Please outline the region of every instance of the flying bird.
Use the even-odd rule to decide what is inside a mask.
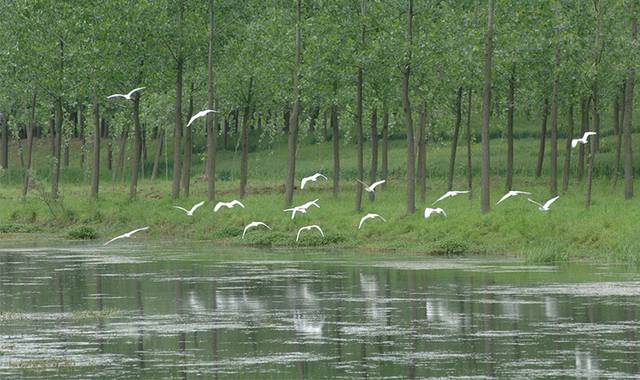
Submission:
[[[317,225],[308,225],[310,226],[305,226],[300,228],[297,233],[296,242],[300,241],[299,240],[300,235],[302,231],[309,231],[313,229],[317,229],[321,234],[323,237],[325,236],[321,228]]]
[[[355,180],[360,183],[364,186],[364,190],[367,192],[371,193],[375,192],[375,188],[380,185],[385,183],[386,181],[387,180],[382,180],[375,182],[370,185],[368,185],[362,181],[361,181],[358,179]]]
[[[529,198],[527,199],[531,202],[537,205],[539,210],[544,212],[549,211],[549,207],[560,197],[558,196],[555,197],[550,199],[546,202],[547,203],[542,204],[535,201]]]
[[[322,174],[320,173],[316,173],[311,176],[305,177],[301,180],[301,189],[304,189],[306,183],[310,181],[315,182],[319,179],[317,178],[322,178],[326,180],[328,180],[328,178]]]
[[[137,88],[131,91],[127,94],[114,94],[107,97],[107,99],[116,98],[116,97],[120,97],[124,98],[128,100],[131,100],[133,94],[141,90],[145,89],[145,87],[139,87],[141,88]]]
[[[124,238],[129,238],[131,237],[138,232],[142,231],[147,230],[151,227],[148,226],[147,227],[139,228],[134,230],[118,236],[110,240],[103,245],[105,246],[117,240]]]
[[[454,197],[461,194],[466,194],[470,192],[468,191],[447,191],[447,192],[431,204],[435,204],[447,198]]]
[[[215,205],[214,210],[214,212],[218,212],[222,207],[231,208],[235,207],[236,206],[240,206],[243,208],[245,208],[244,204],[237,200],[233,200],[229,202],[219,202]]]
[[[191,117],[187,125],[188,128],[196,119],[206,116],[210,113],[218,113],[218,111],[211,109],[207,109],[197,113]]]
[[[594,135],[598,134],[596,132],[588,131],[587,133],[586,131],[582,137],[583,138],[573,139],[572,139],[571,143],[571,147],[574,148],[579,144],[577,143],[586,144],[588,143],[588,138],[593,135]]]
[[[291,219],[294,219],[296,213],[301,213],[305,214],[307,213],[307,209],[313,205],[314,206],[318,208],[320,208],[321,207],[317,203],[319,199],[315,199],[315,200],[310,201],[303,204],[302,205],[287,209],[283,210],[285,212],[292,212]]]
[[[179,206],[172,206],[175,208],[181,210],[185,212],[187,216],[193,216],[194,212],[200,207],[205,204],[205,201],[201,201],[203,202],[198,203],[195,205],[189,210]]]
[[[441,208],[430,208],[426,207],[424,213],[424,217],[425,219],[429,218],[432,214],[437,214],[447,217],[447,215],[443,209]]]
[[[266,224],[262,222],[256,221],[254,221],[244,227],[243,233],[242,235],[242,239],[244,239],[246,232],[251,228],[257,227],[259,226],[263,226],[271,230],[271,227],[270,227]]]
[[[385,222],[386,222],[386,219],[381,216],[381,215],[373,213],[369,213],[364,216],[361,219],[359,223],[358,229],[361,229],[362,226],[366,220],[372,219],[379,218]]]
[[[519,195],[531,195],[531,193],[529,192],[520,191],[510,190],[496,203],[496,205],[511,197]]]

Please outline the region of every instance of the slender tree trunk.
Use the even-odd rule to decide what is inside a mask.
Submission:
[[[589,110],[590,98],[583,98],[581,102],[581,128],[580,137],[582,137],[585,132],[589,130]],[[585,161],[585,147],[583,144],[579,144],[578,149],[578,165],[577,172],[578,180],[582,181],[584,175]]]
[[[165,132],[163,128],[161,128],[158,133],[156,139],[156,149],[154,157],[154,162],[151,176],[151,180],[156,180],[159,168],[159,164],[162,156],[163,147],[164,143],[164,134]]]
[[[378,130],[377,126],[378,122],[377,113],[377,109],[378,108],[374,107],[371,119],[371,163],[369,179],[370,183],[374,183],[377,178],[378,154]],[[369,199],[372,203],[375,199],[375,192],[369,192]]]
[[[189,197],[190,191],[190,184],[191,168],[193,136],[192,131],[193,126],[190,126],[185,129],[184,148],[184,157],[182,171],[182,186],[184,191],[183,193],[185,197]],[[195,85],[193,81],[191,81],[189,100],[187,115],[187,120],[190,120],[193,114],[193,93]]]
[[[423,99],[419,112],[417,151],[418,149],[417,160],[417,183],[420,194],[420,200],[423,204],[426,200],[426,135],[427,113],[427,108],[426,101]]]
[[[633,113],[635,77],[635,65],[630,65],[625,92],[625,111],[623,131],[624,136],[623,140],[624,144],[624,168],[625,190],[624,194],[626,200],[633,198],[634,193],[633,182],[633,170],[632,147],[632,133],[633,125],[632,121]],[[637,38],[638,30],[636,7],[632,1],[631,9],[632,19],[632,46],[637,52],[638,42]]]
[[[506,182],[506,190],[508,191],[512,190],[513,186],[514,155],[513,125],[514,121],[514,103],[515,81],[515,73],[516,67],[515,63],[512,63],[511,68],[511,75],[509,81],[509,88],[507,96],[507,122],[506,129],[507,151],[507,159]]]
[[[311,113],[309,121],[309,131],[310,135],[315,133],[315,128],[320,111],[320,107],[318,106],[314,106]]]
[[[381,178],[387,181],[388,175],[388,160],[389,128],[388,130],[389,122],[389,113],[385,104],[383,112],[383,118],[382,141],[382,149]],[[387,184],[385,183],[383,186]]]
[[[21,196],[22,196],[22,199],[26,199],[27,194],[30,184],[32,173],[33,142],[34,136],[34,132],[36,120],[36,98],[37,96],[36,91],[34,88],[31,103],[31,110],[29,122],[27,126],[27,152],[26,167],[24,179]]]
[[[183,70],[183,58],[178,56],[177,63],[176,90],[175,113],[174,144],[173,180],[172,187],[172,198],[175,199],[179,197],[180,193],[181,165],[182,126],[182,114]]]
[[[228,148],[228,138],[230,126],[229,123],[229,117],[231,116],[226,116],[224,120],[223,133],[223,144],[224,150],[227,150]]]
[[[339,191],[340,173],[340,142],[339,144],[340,137],[338,121],[338,112],[337,105],[334,100],[331,107],[331,114],[330,121],[332,132],[333,158],[333,193],[334,197],[337,197]],[[334,99],[337,93],[337,81],[334,80],[333,85]]]
[[[407,195],[406,214],[409,215],[415,213],[415,154],[414,133],[410,100],[410,82],[411,60],[411,53],[413,38],[413,0],[407,0],[407,50],[405,53],[405,61],[403,69],[402,88],[402,101],[407,143]]]
[[[55,101],[54,104],[53,112],[49,119],[49,133],[51,149],[51,155],[53,159],[56,155],[56,135],[55,114]]]
[[[4,169],[8,169],[9,145],[9,130],[8,123],[4,114],[0,114],[0,126],[2,129],[2,137],[1,141],[2,141],[0,156],[0,167]]]
[[[107,146],[108,151],[107,152],[107,169],[110,171],[114,170],[113,169],[113,144],[114,140],[113,136],[111,136],[109,131],[108,130],[108,125],[104,117],[103,116],[100,120],[100,125],[103,126],[107,125],[107,133],[104,135],[107,140],[108,145]]]
[[[289,208],[293,199],[295,174],[295,166],[297,145],[299,124],[300,100],[300,92],[299,85],[302,48],[301,41],[301,0],[296,0],[295,52],[295,67],[293,75],[293,99],[294,103],[290,121],[290,126],[288,134],[287,176],[285,186],[285,206]]]
[[[86,160],[86,132],[85,123],[84,108],[81,104],[77,109],[77,116],[79,120],[79,134],[81,142],[80,153],[80,168],[83,174],[83,178],[85,178]]]
[[[615,168],[613,174],[614,177],[613,182],[613,188],[617,187],[617,183],[620,175],[622,151],[623,128],[625,95],[625,85],[623,85],[621,93],[616,94],[613,105],[613,111],[612,109],[614,130],[616,137],[615,164]],[[622,103],[620,100],[622,97]]]
[[[137,193],[137,186],[142,148],[142,137],[139,114],[140,95],[137,92],[132,99],[132,110],[134,126],[134,150],[131,162],[131,176],[129,194],[129,198],[134,199]]]
[[[94,128],[93,139],[93,155],[92,170],[91,191],[90,195],[93,200],[97,199],[99,190],[100,162],[101,125],[100,120],[98,96],[95,87],[92,94],[93,102],[93,108],[92,106]]]
[[[488,9],[487,32],[485,38],[484,69],[483,109],[482,144],[482,159],[481,182],[481,209],[482,213],[488,213],[490,210],[490,161],[489,138],[491,95],[492,53],[493,55],[493,28],[494,0],[488,0]]]
[[[454,176],[456,155],[462,116],[462,87],[459,87],[457,92],[455,109],[456,117],[452,139],[451,151],[450,155],[447,188],[448,190],[452,190],[453,186],[453,180]]]
[[[558,100],[559,86],[560,64],[560,47],[559,36],[555,50],[555,70],[552,93],[551,118],[551,135],[550,180],[550,192],[551,196],[556,196],[558,193],[558,167],[557,169],[558,161]]]
[[[466,167],[467,175],[467,188],[469,192],[469,199],[472,199],[473,183],[472,153],[471,151],[472,145],[471,120],[471,111],[472,91],[470,87],[468,90],[467,113],[466,129],[467,161]]]
[[[572,102],[569,106],[568,117],[568,124],[566,140],[565,147],[565,154],[563,172],[563,180],[562,191],[566,193],[568,190],[570,173],[571,159],[571,140],[573,139],[574,127],[574,107]]]
[[[54,200],[58,198],[61,159],[62,138],[63,132],[62,128],[63,122],[62,99],[58,96],[55,101],[55,120],[54,129],[56,130],[55,145],[54,143],[55,150],[51,183],[51,195]]]
[[[356,105],[355,120],[357,151],[357,178],[356,187],[355,210],[357,212],[361,212],[363,188],[362,182],[364,179],[364,168],[363,145],[363,89],[364,85],[363,80],[363,70],[362,66],[359,66],[357,72]],[[360,48],[363,52],[365,48],[365,42],[366,24],[364,23],[364,19],[366,16],[366,0],[361,0],[361,16],[363,20],[361,28]]]
[[[548,106],[548,100],[545,96],[544,100],[541,129],[539,150],[537,164],[535,174],[536,178],[542,177],[541,175],[545,153],[546,138],[547,130]]]
[[[329,140],[328,137],[328,130],[327,126],[328,122],[328,114],[329,114],[328,110],[325,110],[323,113],[323,117],[322,136],[323,142],[327,142]]]
[[[597,148],[594,140],[592,140],[589,145],[590,145],[590,153],[588,157],[588,164],[587,179],[586,190],[585,205],[587,209],[591,206],[593,173],[595,154],[597,152]],[[592,113],[593,118],[592,123],[594,129],[599,130],[600,119],[599,110],[599,87],[596,79],[593,84]]]
[[[64,151],[63,156],[63,165],[66,170],[69,166],[69,145],[71,141],[70,142],[70,138],[69,141],[63,136]],[[73,121],[73,127],[72,136],[76,133],[77,129],[78,120],[77,115]],[[70,113],[69,117],[73,117],[73,113]]]
[[[249,127],[252,117],[251,113],[252,107],[253,77],[251,77],[249,81],[247,100],[243,114],[241,137],[242,153],[240,169],[240,188],[239,195],[241,199],[245,197],[248,175],[248,162],[249,140]]]
[[[216,166],[217,144],[217,117],[215,113],[207,115],[207,160],[206,167],[207,189],[208,200],[212,202],[215,198],[215,180]],[[208,57],[207,96],[207,104],[209,109],[213,109],[216,105],[215,99],[214,76],[214,54],[215,32],[214,0],[209,0],[209,36]],[[228,128],[228,119],[225,117],[225,131],[224,144],[226,149]]]

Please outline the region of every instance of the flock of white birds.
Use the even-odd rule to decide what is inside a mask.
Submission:
[[[291,213],[291,219],[295,218],[296,214],[306,214],[311,206],[320,207],[318,198],[300,205],[282,211]],[[218,202],[214,207],[214,213],[223,208],[231,209],[237,206],[245,208],[244,204],[236,199],[228,202]],[[530,198],[526,200],[536,205],[540,211],[545,212],[549,211],[551,205],[560,198],[557,196],[550,199],[543,204]],[[326,176],[320,173],[316,173],[310,176],[305,177],[301,180],[300,189],[304,189],[309,182],[315,182],[320,179],[329,180]],[[435,214],[444,217],[448,217],[443,208],[426,207],[424,211],[424,219],[428,218]],[[130,238],[138,232],[148,230],[150,226],[139,228],[118,236],[106,242],[105,246],[119,239]],[[531,192],[511,190],[498,200],[496,206],[511,197],[531,195]],[[253,221],[244,227],[242,238],[243,240],[250,229],[262,227],[272,230],[266,223],[259,221]],[[376,219],[386,222],[385,218],[375,213],[368,213],[360,219],[357,229],[361,229],[366,221]],[[444,200],[463,194],[469,193],[469,191],[448,191],[433,202],[432,206]],[[356,181],[363,185],[366,192],[374,193],[378,187],[387,181],[381,180],[368,184],[357,179]],[[319,225],[308,225],[298,229],[296,237],[298,243],[302,232],[317,230],[324,238],[324,233]],[[595,132],[587,131],[582,138],[572,139],[571,145],[574,149],[578,144],[587,144],[590,136],[596,135]],[[196,204],[189,210],[179,206],[173,208],[180,210],[190,217],[206,203],[203,201]],[[188,128],[194,121],[211,113],[219,112],[211,109],[207,109],[194,114],[187,124]],[[135,93],[144,89],[144,86],[133,90],[126,94],[114,94],[106,98],[110,99],[120,97],[130,100]]]

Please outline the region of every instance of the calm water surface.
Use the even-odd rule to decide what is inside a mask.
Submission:
[[[106,249],[93,246],[0,248],[0,378],[52,378],[75,379],[98,378],[186,379],[235,378],[543,378],[637,378],[640,374],[639,308],[640,304],[640,272],[620,266],[529,266],[513,261],[393,257],[343,253],[228,251],[203,246],[146,248],[126,243]]]

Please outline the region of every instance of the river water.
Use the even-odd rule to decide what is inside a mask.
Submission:
[[[342,252],[282,252],[212,248],[205,245],[152,247],[125,242],[105,249],[94,245],[10,247],[5,244],[0,249],[0,378],[59,379],[114,378],[164,379],[361,378],[637,378],[640,374],[640,343],[639,339],[640,271],[621,266],[593,265],[532,266],[512,260],[406,257],[396,254],[377,255]]]

